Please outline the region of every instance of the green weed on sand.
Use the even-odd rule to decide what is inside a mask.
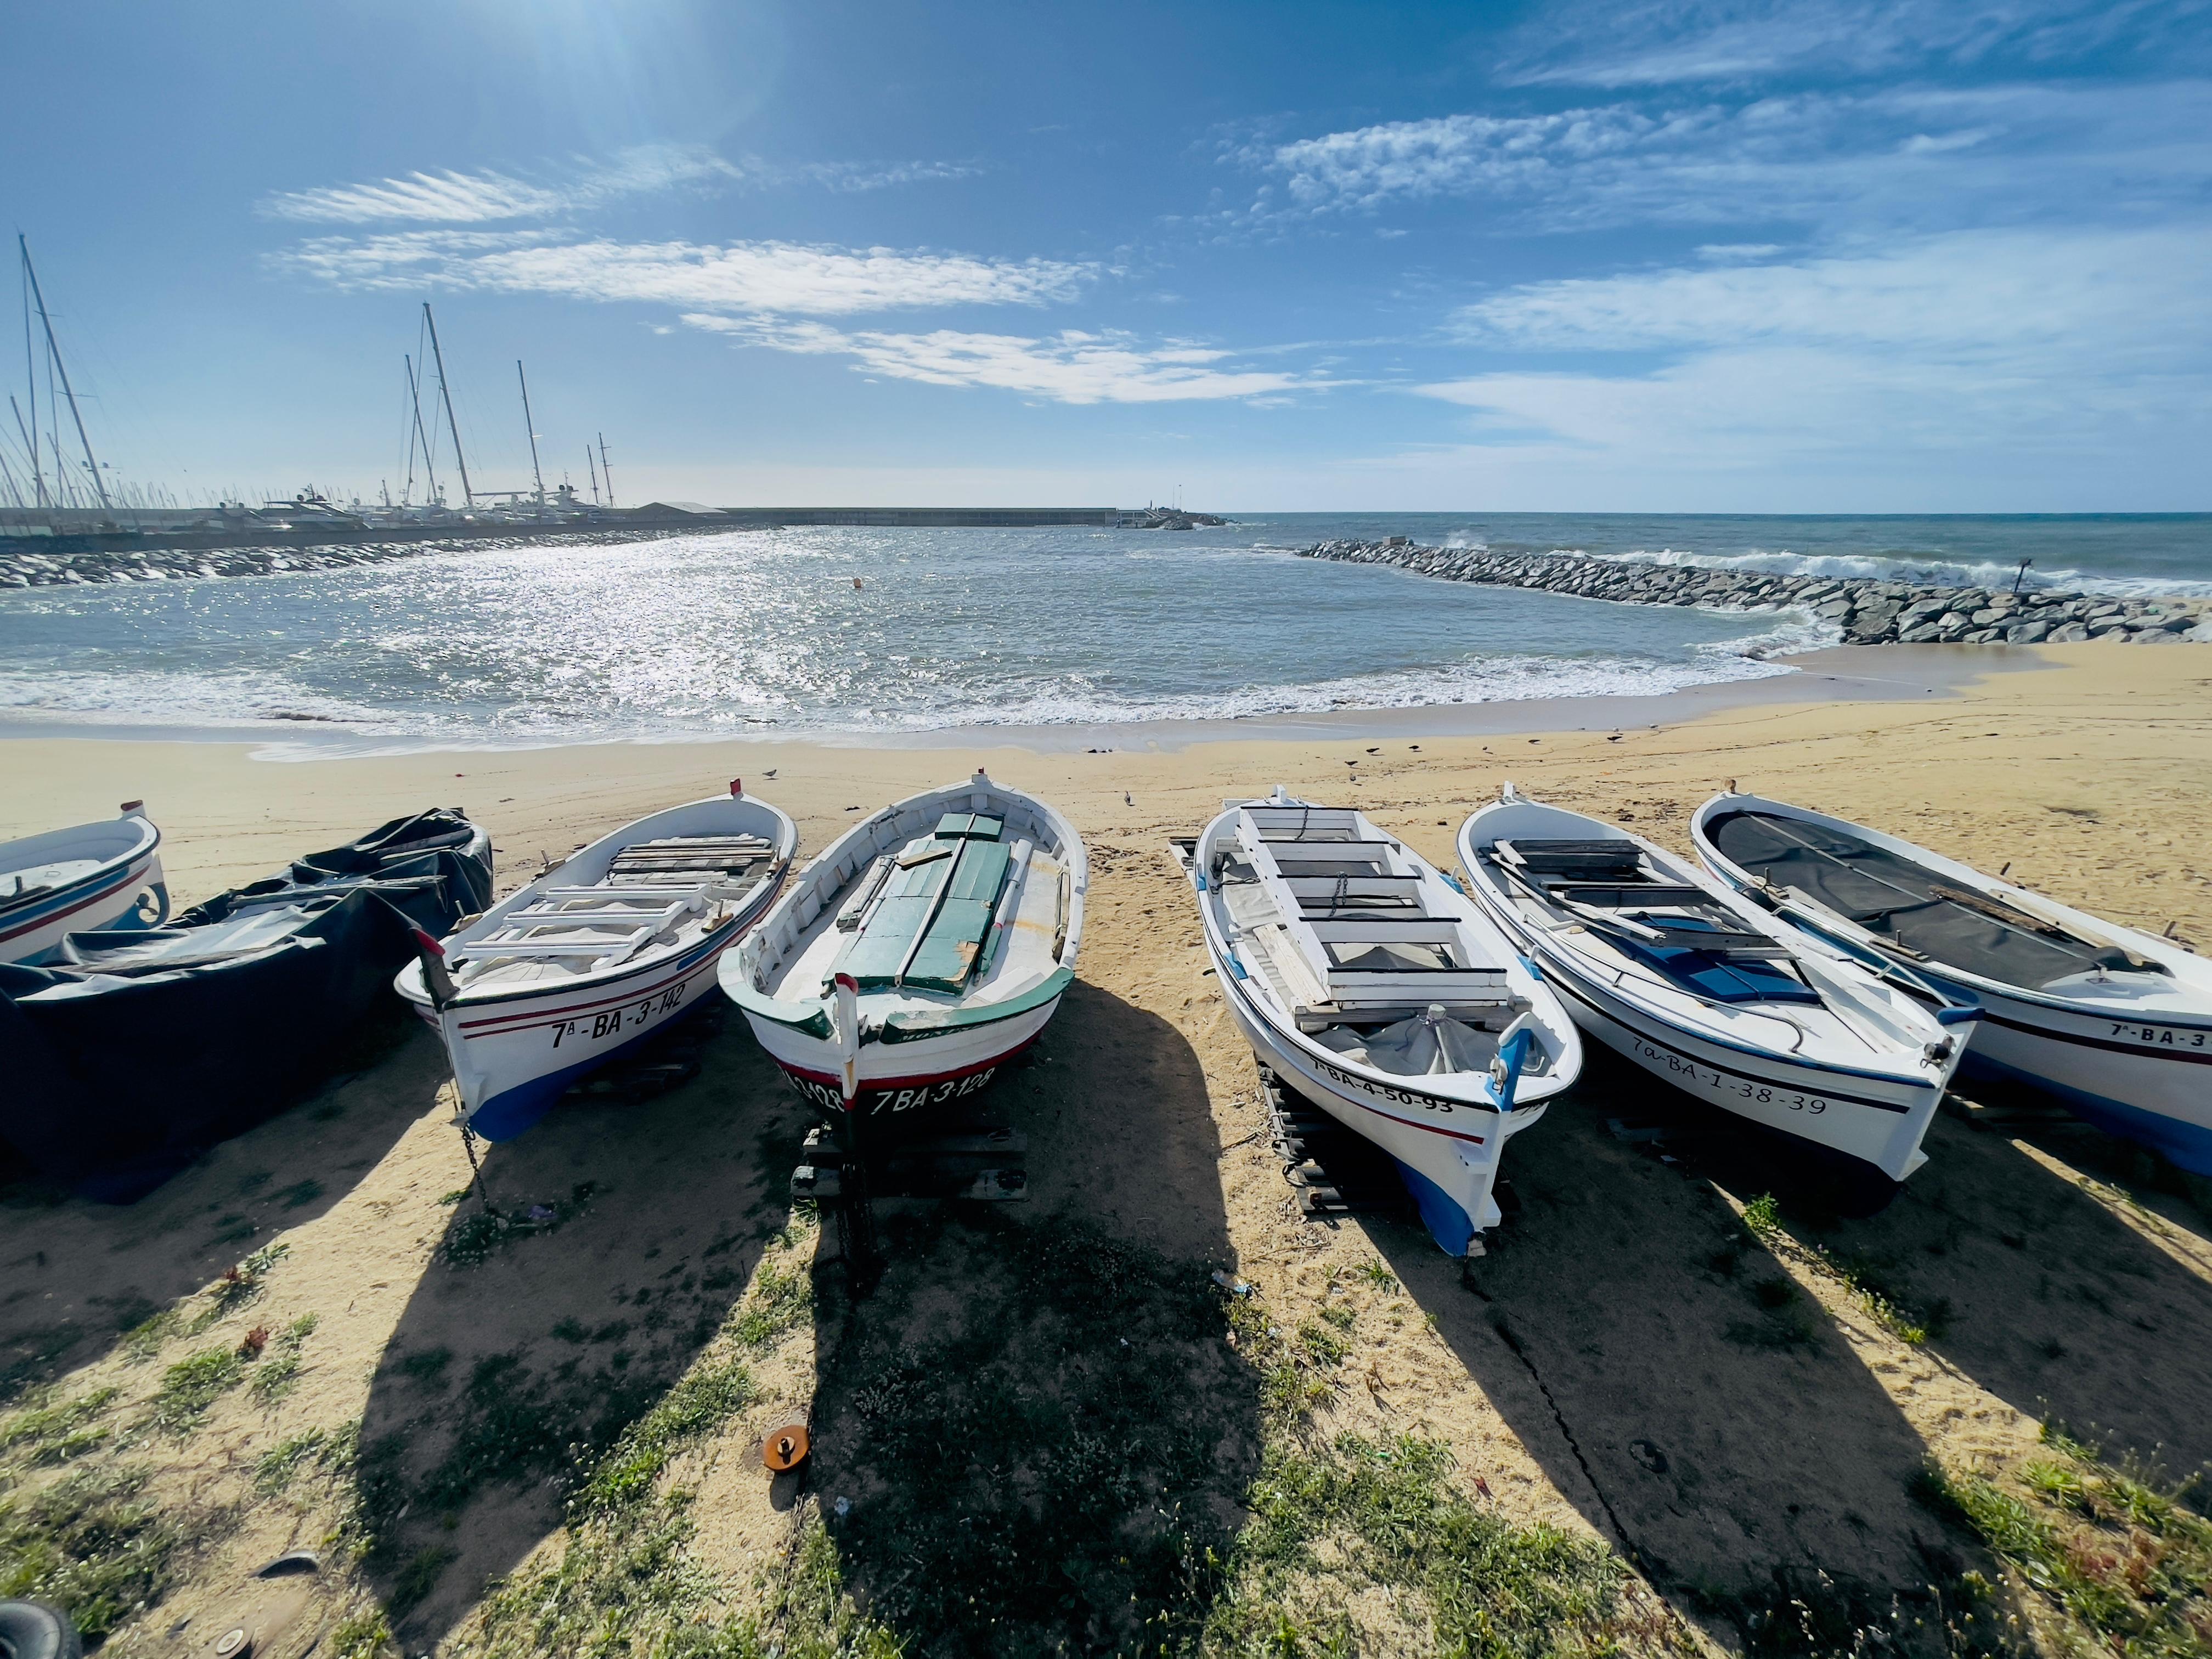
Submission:
[[[2212,1653],[2212,1523],[2180,1502],[2191,1483],[2167,1483],[2137,1467],[2113,1465],[2048,1424],[2042,1435],[2049,1454],[1994,1477],[1928,1466],[1920,1492],[1924,1500],[1964,1524],[2008,1568],[2019,1608],[2007,1617],[2040,1648],[2069,1653],[2115,1653],[2133,1659],[2200,1659]]]
[[[31,1462],[40,1465],[65,1462],[88,1454],[106,1440],[110,1431],[96,1420],[106,1413],[121,1391],[115,1387],[101,1387],[65,1401],[40,1401],[0,1419],[0,1452],[27,1453]]]
[[[141,1495],[147,1479],[143,1470],[110,1468],[79,1470],[27,1496],[0,1503],[0,1596],[45,1600],[66,1610],[88,1643],[98,1642],[138,1607],[155,1601],[168,1583],[181,1535],[174,1522]]]
[[[1376,1441],[1347,1434],[1324,1449],[1273,1443],[1248,1500],[1251,1516],[1224,1566],[1224,1584],[1197,1645],[1203,1653],[1228,1655],[1358,1653],[1366,1647],[1346,1606],[1360,1592],[1380,1588],[1399,1598],[1396,1622],[1427,1632],[1431,1651],[1489,1659],[1664,1650],[1674,1644],[1668,1617],[1600,1541],[1544,1526],[1517,1527],[1479,1505],[1449,1483],[1450,1455],[1441,1443],[1410,1436]]]

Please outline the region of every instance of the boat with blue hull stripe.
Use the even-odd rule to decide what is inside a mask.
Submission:
[[[2212,964],[2174,942],[2087,915],[1885,833],[1814,811],[1753,796],[1723,793],[1700,806],[1691,826],[1700,856],[1718,878],[1767,908],[1802,936],[1825,939],[1928,994],[1972,1003],[1979,1012],[1966,1060],[1971,1071],[2043,1088],[2100,1128],[2153,1148],[2193,1174],[2212,1170]]]
[[[1574,1080],[1582,1051],[1565,1010],[1538,970],[1443,873],[1353,810],[1296,800],[1279,787],[1270,798],[1233,803],[1198,836],[1188,867],[1206,945],[1231,1016],[1279,1084],[1390,1155],[1439,1248],[1462,1259],[1485,1254],[1482,1234],[1504,1218],[1493,1193],[1507,1140],[1540,1121],[1548,1099]]]
[[[1971,1006],[1934,1011],[1847,953],[1805,939],[1708,875],[1619,826],[1520,796],[1509,784],[1503,799],[1473,814],[1460,830],[1460,851],[1477,902],[1539,963],[1585,1031],[1663,1081],[1727,1111],[1903,1181],[1926,1160],[1920,1144],[1964,1046],[1946,1027],[1974,1018]]]
[[[460,1096],[458,1116],[464,1127],[493,1140],[508,1139],[534,1126],[574,1082],[676,1024],[710,994],[720,959],[770,908],[797,849],[797,830],[786,813],[744,793],[740,781],[729,793],[653,813],[599,839],[441,942],[418,937],[418,960],[399,973],[396,988],[444,1039]]]

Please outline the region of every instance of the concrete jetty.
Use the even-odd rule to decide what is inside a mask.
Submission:
[[[1356,563],[1381,564],[1438,579],[1508,586],[1595,599],[1753,611],[1802,609],[1837,627],[1844,643],[2059,643],[2107,638],[2138,644],[2212,642],[2212,599],[2120,599],[2073,592],[1929,586],[1887,580],[1713,569],[1698,566],[1603,559],[1568,553],[1515,553],[1423,546],[1395,537],[1380,541],[1329,541],[1298,550],[1301,556]]]
[[[300,572],[383,562],[434,551],[522,545],[601,545],[687,533],[836,526],[921,528],[1100,526],[1173,531],[1226,523],[1212,515],[1158,508],[884,507],[698,508],[656,503],[635,509],[602,509],[539,520],[512,514],[449,515],[410,520],[329,513],[297,517],[255,514],[222,522],[214,513],[0,510],[0,588]]]

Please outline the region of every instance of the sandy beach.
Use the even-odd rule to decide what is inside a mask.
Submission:
[[[1928,1469],[2003,1480],[2035,1456],[2044,1421],[2181,1475],[2212,1461],[2212,1194],[2037,1100],[1963,1089],[1929,1133],[1929,1164],[1879,1216],[1839,1218],[1715,1117],[1601,1055],[1507,1161],[1517,1206],[1470,1288],[1415,1225],[1386,1218],[1305,1226],[1267,1144],[1252,1060],[1206,976],[1193,905],[1164,850],[1236,795],[1271,787],[1356,805],[1447,869],[1458,823],[1504,781],[1686,849],[1689,812],[1726,781],[1894,831],[2101,915],[2212,948],[2212,652],[2084,646],[1945,648],[1941,683],[1909,648],[1837,653],[1850,696],[1798,677],[1730,686],[1723,698],[1308,720],[1290,730],[1117,731],[1091,751],[1018,733],[882,747],[793,741],[576,747],[266,761],[250,745],[58,737],[0,741],[0,838],[150,803],[175,896],[186,903],[422,805],[460,805],[492,830],[503,892],[615,823],[738,778],[794,815],[809,854],[873,806],[979,767],[1060,805],[1086,837],[1095,872],[1079,978],[1034,1062],[1001,1085],[997,1106],[1030,1137],[1031,1200],[988,1212],[887,1205],[890,1276],[872,1300],[848,1297],[834,1244],[786,1195],[808,1118],[733,1015],[701,1042],[697,1078],[651,1101],[572,1104],[485,1159],[482,1180],[500,1213],[544,1216],[507,1231],[482,1226],[435,1042],[419,1031],[125,1209],[16,1188],[0,1212],[0,1357],[18,1408],[80,1409],[73,1427],[0,1428],[15,1502],[96,1474],[160,1507],[174,1533],[117,1592],[109,1652],[198,1650],[250,1599],[243,1574],[291,1547],[324,1553],[306,1608],[266,1654],[574,1651],[595,1619],[751,1632],[757,1651],[858,1620],[919,1654],[1134,1644],[1133,1606],[1164,1608],[1158,1640],[1255,1651],[1266,1615],[1378,1652],[1431,1651],[1446,1619],[1357,1528],[1273,1558],[1251,1542],[1297,1459],[1362,1458],[1344,1446],[1441,1448],[1435,1487],[1482,1526],[1627,1564],[1606,1614],[1562,1606],[1561,1626],[1647,1650],[1765,1650],[1759,1629],[1813,1585],[1838,1644],[1907,1597],[1906,1623],[1972,1572],[2033,1601],[1928,1495]],[[761,1436],[805,1419],[817,1449],[804,1481],[758,1468]],[[178,1368],[253,1348],[196,1404]],[[1053,1544],[1066,1577],[1037,1585],[1028,1534]],[[624,1455],[644,1498],[594,1496]],[[1219,1571],[1174,1552],[1247,1539]],[[1212,1268],[1255,1287],[1224,1304]]]

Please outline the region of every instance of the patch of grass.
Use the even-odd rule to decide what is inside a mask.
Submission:
[[[1953,1572],[1936,1583],[1903,1587],[1837,1576],[1819,1568],[1776,1567],[1769,1582],[1754,1589],[1689,1589],[1687,1597],[1703,1613],[1730,1620],[1741,1634],[1742,1651],[1752,1659],[2034,1659],[2036,1650],[2005,1618],[1995,1586],[1978,1571]]]
[[[1355,1327],[1357,1316],[1350,1306],[1341,1303],[1333,1303],[1323,1307],[1321,1312],[1322,1319],[1342,1331],[1349,1332]]]
[[[371,1605],[349,1614],[334,1627],[330,1639],[332,1659],[376,1659],[395,1645],[387,1614],[380,1608]]]
[[[398,1361],[393,1369],[421,1387],[433,1389],[445,1387],[447,1381],[445,1373],[453,1357],[450,1348],[441,1346],[416,1352]]]
[[[158,1600],[170,1581],[181,1531],[160,1507],[141,1497],[147,1478],[144,1470],[95,1467],[79,1471],[27,1497],[0,1505],[0,1596],[48,1601],[67,1612],[88,1646],[101,1640],[136,1608]]]
[[[1382,1293],[1394,1293],[1399,1289],[1399,1281],[1384,1263],[1378,1260],[1370,1260],[1357,1266],[1352,1271],[1352,1276]]]
[[[312,1428],[283,1441],[256,1461],[254,1480],[257,1491],[272,1496],[284,1490],[302,1468],[313,1463],[328,1467],[337,1449],[331,1437],[319,1428]]]
[[[1391,1589],[1414,1647],[1482,1659],[1529,1659],[1542,1654],[1605,1654],[1669,1644],[1667,1616],[1639,1590],[1624,1564],[1600,1543],[1547,1526],[1517,1527],[1478,1504],[1449,1483],[1450,1455],[1442,1443],[1410,1436],[1376,1441],[1346,1434],[1326,1449],[1273,1445],[1247,1499],[1252,1517],[1217,1569],[1224,1585],[1204,1626],[1201,1650],[1219,1655],[1353,1653],[1364,1646],[1344,1607],[1348,1596],[1375,1584]]]
[[[587,1182],[576,1185],[567,1198],[551,1203],[519,1206],[505,1211],[482,1208],[458,1219],[449,1231],[442,1249],[449,1263],[458,1267],[478,1266],[516,1240],[553,1232],[588,1211],[599,1183]]]
[[[2012,1586],[2041,1645],[2060,1651],[2099,1651],[2163,1659],[2212,1654],[2212,1524],[2181,1501],[2193,1482],[2169,1483],[2132,1462],[2115,1466],[2048,1424],[2042,1437],[2050,1455],[1990,1475],[1948,1470],[1931,1461],[1916,1489],[1917,1497],[1967,1528],[2008,1568]]]
[[[1306,1322],[1298,1328],[1296,1347],[1308,1363],[1316,1366],[1333,1368],[1340,1365],[1351,1352],[1352,1345],[1340,1332],[1322,1322]]]
[[[188,1437],[213,1403],[243,1380],[246,1361],[239,1352],[227,1347],[206,1349],[168,1367],[149,1407],[147,1425],[173,1438]]]
[[[320,1181],[307,1177],[271,1195],[282,1199],[286,1208],[302,1207],[322,1196],[325,1189]]]
[[[550,1334],[556,1339],[575,1345],[584,1344],[591,1339],[589,1328],[572,1316],[564,1317],[552,1328]]]
[[[264,1292],[268,1273],[289,1254],[289,1245],[278,1241],[256,1251],[224,1273],[206,1291],[206,1304],[191,1320],[188,1334],[197,1336],[255,1300]]]
[[[810,1318],[815,1300],[811,1275],[804,1263],[783,1267],[770,1258],[763,1260],[735,1322],[735,1334],[741,1343],[752,1349],[765,1346],[778,1336]]]
[[[569,1508],[572,1517],[599,1516],[647,1496],[678,1449],[716,1428],[757,1397],[752,1380],[742,1362],[732,1357],[695,1366],[661,1401],[626,1431],[572,1498]]]
[[[0,1450],[22,1449],[36,1465],[67,1462],[94,1449],[107,1438],[110,1430],[95,1423],[119,1396],[119,1389],[104,1386],[68,1401],[33,1405],[0,1420]]]
[[[401,1619],[431,1595],[446,1566],[457,1558],[459,1553],[447,1547],[433,1546],[416,1551],[398,1571],[386,1600],[386,1611],[391,1617]]]
[[[185,1329],[185,1322],[182,1309],[174,1307],[155,1313],[131,1328],[124,1335],[122,1348],[126,1359],[136,1364],[147,1363],[158,1357],[162,1346]]]
[[[250,1385],[255,1398],[264,1406],[273,1405],[289,1395],[295,1386],[303,1364],[300,1352],[307,1339],[319,1325],[319,1316],[311,1313],[301,1316],[278,1335],[264,1359],[256,1367]]]
[[[844,1342],[835,1350],[816,1400],[840,1401],[822,1425],[865,1495],[826,1528],[869,1618],[921,1653],[983,1654],[1132,1650],[1194,1638],[1233,1522],[1235,1500],[1258,1455],[1259,1395],[1271,1368],[1294,1383],[1308,1376],[1256,1301],[1218,1291],[1203,1263],[1173,1261],[1142,1244],[1062,1220],[1035,1224],[988,1214],[963,1221],[929,1274],[893,1275],[871,1305],[870,1325],[908,1334],[896,1343]],[[903,1283],[933,1283],[954,1267],[955,1251],[973,1251],[988,1301],[960,1318],[904,1324],[895,1304]],[[1226,1347],[1232,1320],[1249,1368]],[[899,1253],[910,1260],[925,1247],[908,1239]]]
[[[1757,1281],[1752,1287],[1753,1297],[1760,1307],[1771,1310],[1787,1307],[1797,1299],[1797,1291],[1794,1284],[1785,1277],[1778,1276]]]
[[[1921,1310],[1911,1309],[1885,1263],[1869,1256],[1838,1257],[1821,1244],[1805,1244],[1790,1235],[1782,1224],[1778,1200],[1769,1193],[1747,1203],[1740,1219],[1749,1237],[1778,1257],[1790,1258],[1848,1290],[1873,1318],[1902,1342],[1917,1347],[1943,1334],[1952,1307],[1947,1298]]]

